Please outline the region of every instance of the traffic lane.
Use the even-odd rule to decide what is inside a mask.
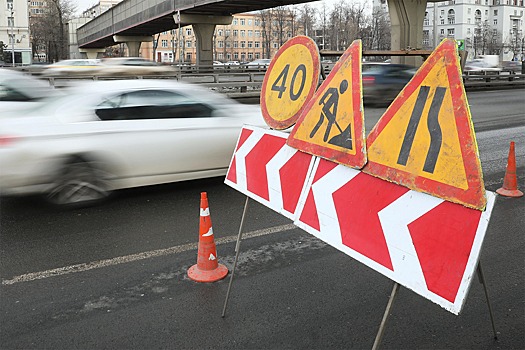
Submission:
[[[24,274],[88,263],[196,242],[198,238],[200,192],[207,191],[214,232],[217,238],[237,233],[242,214],[238,208],[244,205],[246,196],[223,184],[223,177],[122,191],[109,201],[100,206],[66,211],[53,210],[32,198],[0,201],[2,232],[0,236],[0,275],[3,280]],[[486,188],[494,192],[503,184],[510,140],[515,140],[519,182],[525,178],[525,127],[482,132],[477,134],[483,173]],[[282,216],[274,215],[269,208],[259,205],[252,205],[256,218],[246,223],[247,231],[282,225],[290,222]]]
[[[525,89],[511,89],[509,90],[475,91],[467,92],[467,97],[471,113],[474,126],[476,132],[508,127],[522,126],[525,125],[525,115],[523,112],[523,97],[525,94]],[[365,124],[365,129],[367,136],[387,109],[385,108],[373,108],[368,106],[364,106]]]
[[[225,319],[220,317],[229,279],[210,284],[195,283],[186,277],[187,268],[196,260],[196,250],[92,271],[2,287],[0,303],[4,321],[0,326],[1,348],[40,348],[45,349],[100,348],[279,349],[285,348],[296,349],[311,348],[358,349],[371,347],[392,287],[390,280],[298,229],[242,241],[240,258]],[[384,349],[465,348],[507,349],[523,347],[524,324],[523,319],[525,238],[522,233],[525,200],[498,197],[482,252],[481,259],[500,340],[494,341],[483,289],[475,277],[461,315],[456,316],[408,290],[401,287],[388,323],[382,345]],[[231,269],[235,255],[233,243],[218,246],[219,260]],[[247,223],[255,218],[248,210]]]
[[[2,233],[0,237],[0,274],[3,280],[14,276],[72,265],[85,263],[175,246],[197,241],[199,232],[200,192],[207,192],[214,232],[217,238],[237,233],[243,211],[233,209],[244,205],[246,197],[224,184],[224,177],[192,181],[120,191],[111,199],[99,206],[72,210],[58,210],[46,205],[36,198],[13,198],[0,200],[0,209]],[[253,206],[255,219],[246,224],[246,230],[254,230],[290,223],[282,216],[267,215],[272,211],[264,206]]]

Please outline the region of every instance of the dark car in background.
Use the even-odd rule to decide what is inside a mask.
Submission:
[[[416,68],[408,65],[385,63],[362,63],[363,96],[364,104],[370,105],[383,106],[387,105],[394,100],[394,99],[404,87],[411,79],[416,72]]]

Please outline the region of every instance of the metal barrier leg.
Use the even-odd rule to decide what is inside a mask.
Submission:
[[[242,236],[242,231],[244,224],[244,220],[246,215],[249,199],[247,195],[244,208],[239,229],[238,236],[235,248],[235,252],[236,252],[234,263],[231,274],[228,288],[223,308],[222,315],[221,317],[225,318],[225,314],[228,302],[234,276],[239,255],[240,251],[240,244]]]
[[[477,271],[480,282],[483,286],[489,312],[493,330],[494,335],[494,339],[496,340],[498,339],[496,330],[494,317],[489,297],[487,288],[482,270],[481,263],[479,261]]]
[[[379,330],[377,334],[373,345],[372,350],[376,350],[379,349],[380,343],[381,343],[387,321],[394,301],[397,295],[400,285],[396,282],[395,282],[384,314],[381,322]]]

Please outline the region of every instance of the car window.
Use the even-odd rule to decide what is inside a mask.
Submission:
[[[0,101],[26,101],[30,100],[30,98],[7,86],[1,85],[0,83]]]
[[[185,96],[171,91],[157,90],[143,90],[121,94],[108,99],[99,104],[96,109],[96,115],[102,120],[125,120],[148,119],[207,118],[211,117],[213,113],[213,109],[209,106],[191,99]]]

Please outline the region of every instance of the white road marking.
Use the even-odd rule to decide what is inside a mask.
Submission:
[[[199,243],[190,243],[182,245],[161,249],[108,259],[73,265],[37,272],[20,275],[7,280],[2,280],[2,286],[11,285],[22,282],[26,282],[64,275],[72,273],[76,273],[112,266],[123,264],[146,259],[180,253],[197,249]],[[253,238],[290,230],[298,228],[292,224],[287,224],[249,232],[243,234],[243,239]],[[237,241],[237,234],[215,239],[216,245],[225,244]]]

